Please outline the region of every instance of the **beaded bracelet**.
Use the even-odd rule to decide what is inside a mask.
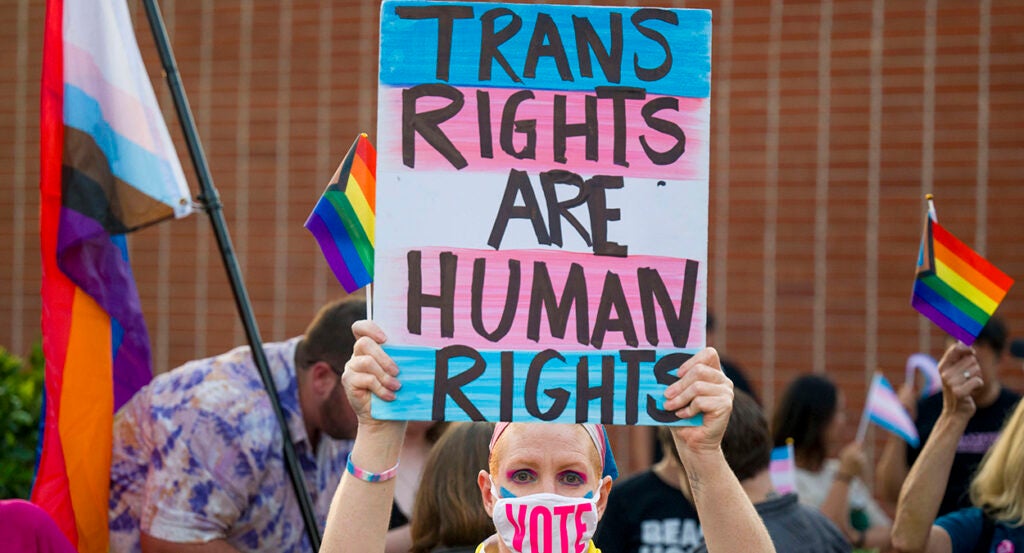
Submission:
[[[374,473],[355,466],[352,461],[350,452],[348,457],[346,469],[350,474],[359,479],[370,483],[381,482],[393,479],[396,475],[399,464],[397,461],[395,466],[380,473]]]

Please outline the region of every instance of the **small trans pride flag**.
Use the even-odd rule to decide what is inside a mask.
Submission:
[[[876,372],[871,383],[865,407],[857,437],[858,441],[862,441],[869,421],[876,424],[900,437],[914,447],[919,447],[920,441],[914,422],[900,401],[895,391],[891,385],[880,372]]]
[[[785,445],[774,448],[771,453],[770,471],[770,475],[773,486],[780,495],[784,495],[788,493],[792,493],[796,491],[795,453],[792,438],[787,438]]]

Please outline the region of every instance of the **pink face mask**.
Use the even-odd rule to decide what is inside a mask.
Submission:
[[[551,493],[541,493],[518,497],[499,498],[494,506],[492,518],[499,536],[508,548],[517,553],[582,553],[588,549],[588,543],[596,531],[598,520],[597,502],[600,494],[600,488],[593,498],[569,497]],[[495,499],[499,497],[492,480],[491,492]]]

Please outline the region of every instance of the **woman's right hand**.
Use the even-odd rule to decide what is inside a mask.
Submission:
[[[351,359],[347,362],[342,376],[342,380],[350,406],[355,412],[361,425],[372,424],[378,422],[371,416],[371,401],[373,394],[385,401],[395,400],[395,392],[402,386],[397,377],[399,370],[397,365],[381,346],[386,340],[386,336],[377,324],[369,320],[361,320],[352,325],[352,330],[356,339]]]
[[[839,453],[839,465],[836,476],[840,479],[850,480],[861,477],[866,463],[866,459],[861,442],[854,441],[843,447]]]
[[[948,348],[939,363],[938,368],[941,376],[943,388],[943,413],[966,420],[973,416],[977,407],[972,394],[984,385],[980,366],[971,348],[962,343],[958,342]]]

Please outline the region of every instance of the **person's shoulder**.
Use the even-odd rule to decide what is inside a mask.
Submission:
[[[933,523],[947,532],[954,546],[953,551],[959,550],[964,544],[970,544],[975,542],[982,529],[984,515],[981,509],[977,507],[968,507],[939,516]]]
[[[828,545],[828,551],[842,550],[849,551],[849,543],[837,526],[818,509],[798,501],[797,495],[791,493],[759,503],[755,506],[762,517],[774,541],[781,535],[791,536],[805,545],[816,544],[816,547]]]

